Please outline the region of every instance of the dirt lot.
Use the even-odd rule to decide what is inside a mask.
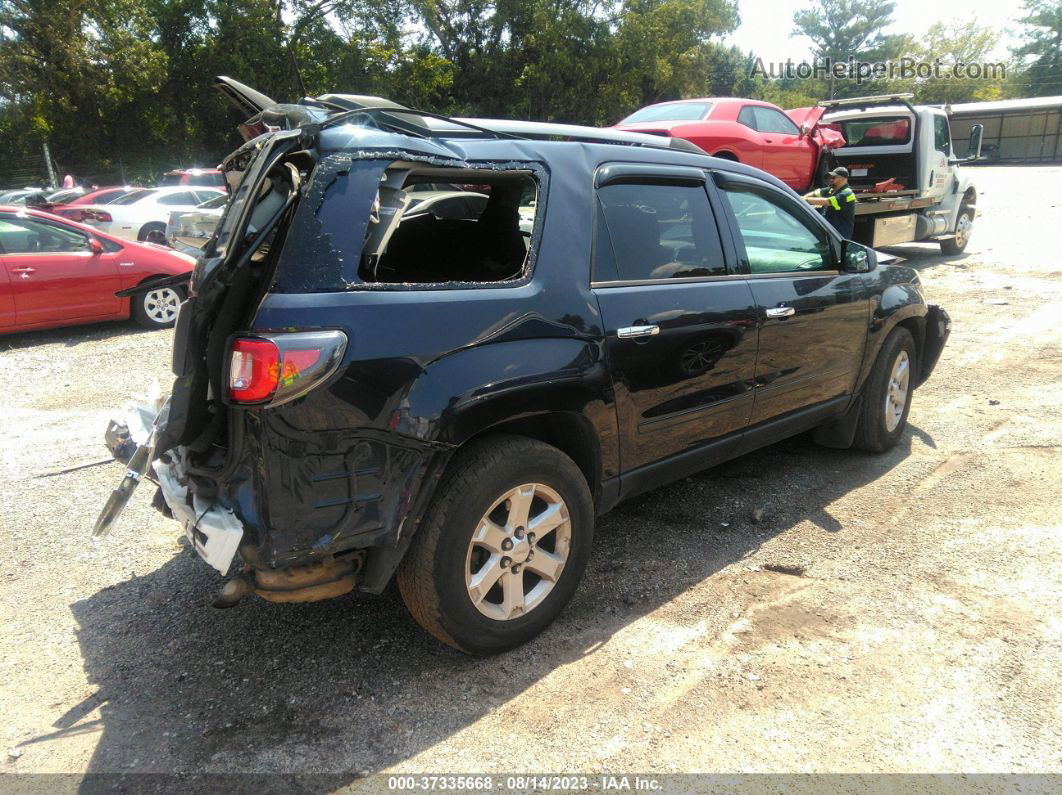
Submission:
[[[149,508],[151,488],[142,489],[112,536],[96,545],[87,538],[93,519],[121,472],[115,463],[52,476],[47,473],[105,458],[101,437],[108,416],[155,377],[165,380],[171,336],[121,324],[0,337],[0,364],[9,385],[0,396],[0,683],[0,771],[334,772],[344,780],[362,771],[504,772],[833,771],[1062,772],[1062,497],[1062,265],[1059,250],[1062,168],[982,168],[975,173],[983,193],[973,241],[964,257],[943,258],[934,244],[896,248],[920,270],[927,292],[954,317],[954,334],[933,379],[916,394],[909,430],[899,447],[883,457],[819,449],[806,438],[791,440],[628,503],[600,522],[588,576],[562,620],[537,641],[505,656],[477,661],[442,647],[418,629],[394,594],[295,606],[249,601],[227,612],[208,606],[221,579],[188,550],[176,527]]]

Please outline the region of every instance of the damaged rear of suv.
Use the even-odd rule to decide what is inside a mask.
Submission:
[[[784,313],[761,312],[726,204],[781,184],[752,185],[754,169],[725,163],[727,174],[710,174],[716,162],[681,140],[556,125],[445,119],[366,96],[330,95],[282,106],[237,82],[219,77],[219,86],[251,116],[240,128],[248,141],[222,164],[233,198],[196,267],[175,330],[172,391],[167,401],[108,428],[108,444],[129,470],[96,526],[105,533],[141,476],[158,482],[157,507],[180,522],[197,552],[223,575],[240,562],[215,604],[230,607],[252,592],[275,602],[311,601],[358,589],[379,594],[396,574],[400,592],[415,618],[438,638],[470,653],[493,653],[523,643],[546,628],[574,594],[589,555],[595,517],[628,496],[808,427],[822,426],[826,443],[884,449],[900,438],[912,389],[930,373],[949,331],[946,313],[924,303],[915,274],[904,268],[873,276],[873,252],[835,238],[809,209],[803,221],[819,239],[800,255],[788,243],[780,261],[828,269],[795,287],[793,334],[838,335],[816,359],[801,342],[804,373],[795,392],[782,354],[777,376],[756,371],[765,322]],[[789,397],[754,414],[757,388],[782,378]],[[627,263],[652,265],[651,278],[631,278]],[[747,249],[770,259],[771,234]]]

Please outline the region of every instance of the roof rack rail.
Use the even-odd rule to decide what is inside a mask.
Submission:
[[[558,139],[591,143],[618,144],[680,150],[698,154],[706,154],[703,150],[686,140],[674,137],[624,131],[608,128],[601,128],[559,123],[473,118],[461,120],[476,124],[490,130],[512,134],[522,138],[543,140]]]
[[[342,111],[328,117],[323,126],[332,126],[347,119],[363,113],[372,116],[409,115],[442,121],[489,135],[496,138],[520,139],[520,136],[488,129],[466,121],[426,111],[398,106],[370,106]],[[455,131],[440,130],[423,125],[414,133],[422,137],[441,136],[445,133]],[[409,132],[404,124],[393,126],[403,132]]]

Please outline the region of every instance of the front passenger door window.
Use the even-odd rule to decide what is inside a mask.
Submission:
[[[741,186],[725,186],[722,191],[731,206],[745,250],[750,272],[754,274],[821,271],[833,269],[833,255],[825,230],[812,228],[810,221],[799,217],[783,206],[780,200],[759,191]]]

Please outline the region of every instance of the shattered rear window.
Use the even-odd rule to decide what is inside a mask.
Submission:
[[[273,291],[286,293],[329,292],[389,285],[406,287],[516,283],[529,273],[543,171],[523,163],[484,167],[461,164],[453,168],[424,162],[368,160],[334,155],[321,160],[293,218],[277,268]]]

